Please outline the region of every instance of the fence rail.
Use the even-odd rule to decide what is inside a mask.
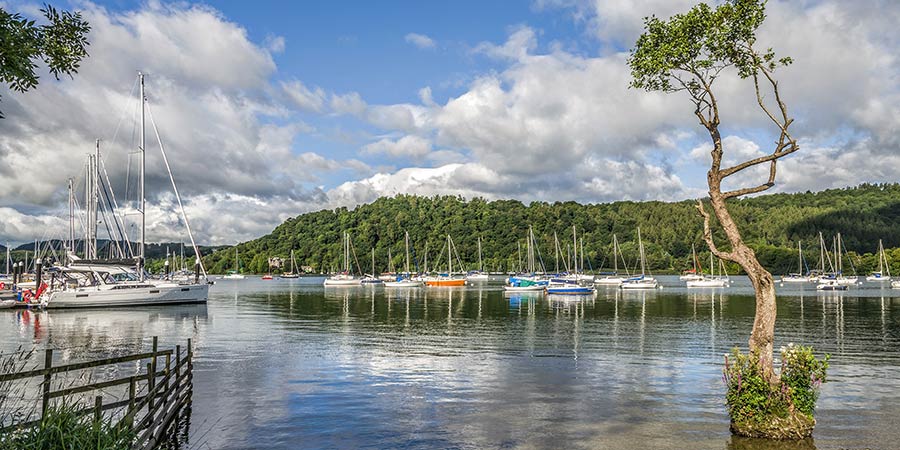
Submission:
[[[192,381],[193,357],[192,340],[188,339],[185,351],[177,344],[174,350],[158,350],[158,337],[152,337],[152,351],[124,356],[53,366],[53,349],[45,349],[44,368],[0,375],[0,383],[42,377],[40,418],[28,422],[10,425],[0,429],[0,434],[13,429],[32,427],[40,424],[49,409],[51,400],[120,386],[128,386],[127,393],[123,393],[122,400],[104,404],[102,395],[95,396],[93,405],[76,411],[79,416],[93,415],[95,420],[101,420],[105,411],[117,410],[124,411],[116,425],[131,428],[137,437],[132,446],[135,449],[150,450],[167,441],[172,424],[179,416],[189,417],[192,394]],[[68,387],[64,389],[52,390],[54,375],[79,370],[91,369],[128,362],[146,360],[146,371],[131,376],[100,382]]]

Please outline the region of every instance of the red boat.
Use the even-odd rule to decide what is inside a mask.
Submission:
[[[273,278],[273,276],[269,274],[267,274],[261,277],[262,280],[272,280]]]

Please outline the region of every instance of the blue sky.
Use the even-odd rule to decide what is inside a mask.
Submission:
[[[230,243],[263,235],[285,219],[307,211],[360,204],[400,193],[553,201],[679,200],[704,196],[709,144],[686,98],[628,89],[627,50],[640,34],[645,15],[669,16],[695,5],[691,0],[596,1],[584,0],[536,0],[512,2],[75,2],[56,5],[80,10],[92,24],[90,55],[74,80],[54,81],[45,73],[38,89],[23,95],[0,88],[6,120],[0,122],[0,164],[14,178],[0,186],[0,240],[31,241],[37,228],[50,235],[65,234],[65,179],[78,175],[84,155],[100,137],[111,179],[118,189],[132,176],[127,156],[133,143],[110,139],[132,98],[126,96],[138,69],[146,72],[149,96],[201,242]],[[900,7],[894,3],[800,2],[771,0],[758,42],[796,60],[778,75],[802,150],[781,163],[775,191],[791,192],[849,186],[864,182],[896,182],[900,158],[900,63],[897,56]],[[730,74],[717,81],[727,162],[735,162],[770,152],[775,130],[755,104],[751,85]],[[182,230],[157,159],[149,157],[151,240],[178,239]],[[40,3],[0,0],[1,7],[35,16]],[[764,170],[740,175],[734,186],[760,184]],[[26,176],[36,162],[57,168],[38,178]]]

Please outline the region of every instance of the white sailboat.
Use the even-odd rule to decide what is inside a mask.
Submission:
[[[241,273],[240,269],[239,258],[239,254],[237,246],[235,246],[235,268],[231,271],[222,277],[223,279],[230,280],[242,280],[246,277]]]
[[[504,290],[508,292],[543,292],[549,283],[549,281],[537,276],[536,269],[535,251],[536,245],[532,227],[530,225],[526,241],[526,266],[527,273],[511,276],[504,287]]]
[[[613,236],[613,255],[614,270],[612,273],[602,274],[594,279],[594,285],[600,285],[617,286],[621,284],[631,276],[620,276],[618,266],[619,257],[622,257],[623,263],[624,265],[624,258],[618,245],[617,238],[615,234]],[[626,266],[626,275],[627,273],[627,264]]]
[[[477,241],[478,259],[479,261],[477,270],[471,271],[466,275],[466,281],[486,281],[490,279],[488,273],[484,272],[482,254],[481,237],[479,236]]]
[[[360,279],[351,274],[350,253],[350,247],[351,247],[349,234],[345,232],[343,236],[343,250],[342,255],[343,261],[342,272],[333,275],[327,278],[323,282],[324,286],[356,286],[360,285]]]
[[[693,269],[685,272],[678,278],[682,281],[696,281],[703,280],[702,268],[699,266],[694,244],[692,244],[692,259]]]
[[[879,240],[878,256],[879,260],[878,270],[865,277],[867,281],[876,282],[886,282],[891,280],[891,277],[889,269],[889,264],[887,261],[885,252],[883,247],[882,240]]]
[[[640,258],[641,274],[630,278],[624,281],[620,286],[621,289],[628,290],[638,290],[657,289],[660,287],[658,281],[654,278],[646,274],[645,252],[641,237],[640,229],[639,226],[637,230],[639,243],[639,254]]]
[[[555,277],[550,279],[546,289],[547,294],[580,295],[592,294],[596,290],[593,286],[593,275],[589,279],[583,279],[579,272],[578,261],[578,242],[576,232],[576,228],[573,224],[573,250],[572,255],[573,271],[563,277]],[[585,282],[590,282],[586,286]]]
[[[842,242],[840,233],[837,233],[834,244],[834,263],[832,266],[834,272],[824,274],[818,278],[818,282],[826,286],[833,282],[839,285],[847,286],[856,285],[858,282],[858,276],[847,276],[843,274],[843,259]],[[828,262],[831,263],[830,257]]]
[[[360,281],[361,285],[375,287],[383,285],[384,281],[379,278],[375,275],[375,252],[374,247],[371,252],[372,268],[372,274],[365,274]]]
[[[809,282],[811,277],[808,275],[804,275],[805,272],[804,267],[802,249],[802,241],[798,241],[798,253],[799,257],[798,268],[798,272],[794,273],[790,273],[787,275],[782,277],[782,282],[794,283],[797,282]]]
[[[73,192],[70,185],[70,264],[56,269],[59,275],[58,282],[41,293],[44,282],[36,280],[40,302],[48,308],[114,307],[187,303],[206,303],[208,296],[209,283],[201,261],[199,249],[195,241],[160,137],[151,113],[150,117],[164,163],[188,234],[195,253],[195,276],[192,282],[181,282],[148,279],[144,266],[146,261],[145,254],[146,219],[145,170],[146,147],[145,136],[145,115],[149,112],[147,97],[144,92],[144,75],[139,73],[141,112],[140,129],[140,212],[141,220],[138,252],[131,261],[119,260],[81,260],[75,256]],[[91,200],[85,204],[88,219],[94,220],[87,229],[89,239],[85,241],[86,257],[97,258],[97,219],[100,208],[100,186],[104,181],[101,177],[101,171],[105,174],[98,141],[96,157],[89,170],[90,184],[85,193]],[[114,212],[112,216],[119,227],[118,218]],[[113,195],[112,208],[117,206]],[[123,232],[122,236],[127,242],[127,236]],[[128,253],[132,252],[129,244]],[[105,182],[109,183],[107,174]]]
[[[707,276],[703,276],[698,280],[690,280],[686,282],[686,287],[691,288],[712,288],[727,287],[730,281],[724,268],[724,264],[720,259],[719,262],[720,275],[716,277],[714,267],[714,258],[712,253],[710,253],[710,274]]]
[[[405,273],[397,277],[397,279],[393,281],[385,281],[384,286],[387,288],[418,288],[424,286],[424,282],[420,280],[415,280],[411,278],[410,265],[409,238],[408,232],[405,232],[404,240],[405,244]]]
[[[291,264],[291,268],[290,272],[284,273],[281,276],[281,278],[289,278],[287,279],[295,278],[299,278],[299,274],[296,271],[296,265],[294,251],[292,248],[290,255]]]

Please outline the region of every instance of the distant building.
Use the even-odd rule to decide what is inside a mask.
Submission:
[[[300,266],[300,270],[305,273],[312,273],[314,272],[314,268],[312,266],[304,265],[305,266]]]
[[[283,267],[284,261],[281,257],[272,257],[268,258],[268,264],[270,268],[280,269]]]

